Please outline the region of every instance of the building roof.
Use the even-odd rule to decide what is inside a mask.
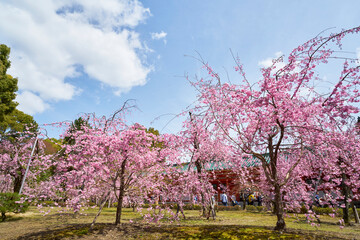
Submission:
[[[205,166],[206,171],[214,171],[225,170],[229,170],[235,167],[236,167],[233,162],[225,161],[209,161]],[[257,158],[253,156],[251,157],[244,158],[245,161],[243,162],[241,167],[258,167],[261,165],[261,161]],[[188,171],[189,166],[191,162],[187,162],[180,165],[174,165],[179,168],[183,171]],[[263,154],[263,155],[268,163],[270,161],[269,154]],[[195,164],[192,164],[193,171],[197,169],[196,168]]]

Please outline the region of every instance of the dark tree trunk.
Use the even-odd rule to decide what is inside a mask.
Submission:
[[[275,204],[275,200],[271,201],[272,206],[273,204],[272,213],[275,214],[276,214],[278,206]]]
[[[5,212],[2,212],[1,215],[2,215],[1,218],[2,222],[4,222],[6,218],[6,216]]]
[[[350,205],[348,201],[349,199],[349,192],[350,194],[349,188],[346,184],[345,182],[347,178],[346,179],[346,174],[343,173],[342,176],[342,181],[341,185],[342,189],[342,192],[344,196],[344,201],[345,207],[343,209],[343,219],[345,224],[349,224],[350,222],[349,209]]]
[[[122,207],[124,194],[125,190],[125,185],[124,187],[125,181],[125,176],[126,158],[122,163],[121,167],[120,178],[120,187],[118,199],[117,209],[116,214],[116,218],[115,225],[119,225],[121,222]]]
[[[211,216],[212,217],[214,221],[216,219],[215,204],[215,199],[213,198],[210,199],[210,204],[208,213],[207,218],[208,220]]]
[[[242,209],[245,210],[246,208],[246,196],[244,192],[243,191],[242,196],[243,204]]]
[[[115,224],[117,225],[121,223],[122,206],[123,202],[124,192],[123,182],[121,186],[120,185],[120,190],[118,200],[116,215],[116,219]]]
[[[340,155],[338,158],[338,165],[339,165],[342,172],[341,176],[342,180],[340,185],[344,199],[344,205],[345,205],[343,209],[343,219],[345,224],[349,224],[350,222],[349,209],[350,205],[348,201],[350,197],[350,190],[348,186],[346,184],[347,176],[344,171],[343,167],[341,167],[342,162],[343,164],[343,159]]]
[[[14,182],[14,187],[13,189],[14,193],[19,193],[21,187],[22,181],[22,176],[17,176],[19,177],[15,177]]]
[[[278,176],[277,171],[277,162],[280,144],[281,144],[284,134],[284,126],[277,120],[278,125],[280,128],[280,135],[278,140],[275,146],[273,144],[273,136],[269,136],[268,142],[270,162],[270,169],[266,169],[266,165],[263,164],[264,171],[268,180],[273,182],[274,190],[274,212],[277,217],[277,222],[274,230],[280,231],[284,230],[286,226],[284,218],[284,204],[283,206],[281,187]]]
[[[198,179],[202,182],[201,176],[202,170],[202,165],[201,160],[202,159],[198,158],[194,161],[195,167],[196,165],[198,175]],[[197,137],[198,133],[197,132],[193,133],[195,134],[193,143],[194,151],[198,151],[200,147],[200,144]],[[205,217],[206,217],[206,209],[204,195],[205,194],[201,193],[202,209],[202,216]],[[193,117],[191,112],[189,112],[190,119],[191,123],[193,121]],[[188,170],[190,171],[190,164]]]
[[[123,200],[123,196],[121,196],[122,194],[121,195],[121,191],[120,189],[120,193],[117,204],[116,218],[115,225],[119,225],[121,222],[122,206]]]
[[[282,199],[281,190],[279,184],[275,184],[275,196],[274,207],[274,211],[277,217],[277,221],[275,229],[276,230],[280,231],[285,229],[286,226],[284,218],[283,204]]]
[[[186,219],[186,217],[183,211],[183,209],[180,205],[180,203],[177,203],[177,209],[176,218],[178,215],[180,211],[184,219]]]
[[[198,178],[201,183],[202,181],[201,175],[202,171],[202,166],[200,162],[200,159],[196,159],[195,163],[196,169],[197,167]],[[202,215],[203,217],[207,217],[206,210],[204,195],[205,194],[201,193],[202,209]],[[198,144],[197,146],[196,142],[195,140],[194,147],[196,149],[198,149]]]
[[[349,212],[349,203],[347,203],[347,199],[345,196],[345,207],[343,209],[343,219],[345,224],[349,224],[350,223]]]

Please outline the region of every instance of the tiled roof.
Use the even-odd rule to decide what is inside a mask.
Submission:
[[[235,167],[232,162],[218,161],[211,161],[205,165],[205,169],[208,171],[225,170],[229,170]],[[251,157],[246,158],[241,167],[257,167],[261,165],[261,161],[257,158],[254,155],[253,157],[249,158]],[[190,162],[187,162],[180,165],[176,165],[176,167],[181,168],[182,171],[188,171],[189,166]],[[268,163],[270,161],[269,156],[269,154],[263,154],[263,155]],[[196,168],[195,164],[192,164],[193,171],[197,169]]]

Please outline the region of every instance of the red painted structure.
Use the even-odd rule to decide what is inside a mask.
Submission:
[[[250,170],[249,179],[247,180],[248,184],[241,184],[239,180],[239,176],[235,172],[230,169],[209,171],[210,177],[210,182],[213,186],[216,191],[217,191],[216,198],[217,201],[220,201],[220,196],[222,193],[226,193],[230,200],[230,196],[235,196],[237,202],[242,201],[243,194],[247,195],[252,192],[257,192],[256,186],[251,185],[251,182],[256,182],[256,180],[260,174],[260,170],[258,167],[254,167]]]

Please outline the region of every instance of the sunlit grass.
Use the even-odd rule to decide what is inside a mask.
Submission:
[[[123,227],[131,229],[132,234],[125,237],[129,239],[134,238],[152,239],[155,237],[166,239],[184,238],[243,239],[248,230],[255,236],[264,236],[268,234],[278,239],[271,230],[275,225],[276,221],[276,216],[268,212],[249,212],[241,210],[235,211],[221,211],[217,212],[216,220],[211,219],[207,220],[201,216],[201,212],[197,210],[185,210],[186,220],[180,218],[180,221],[171,223],[164,221],[160,224],[146,224],[142,219],[141,215],[129,208],[124,208],[122,214],[122,219]],[[49,239],[76,236],[81,236],[85,237],[89,235],[88,228],[98,210],[97,208],[87,209],[78,214],[69,213],[59,214],[57,208],[54,208],[48,215],[44,216],[34,207],[30,207],[28,212],[21,214],[14,214],[10,215],[7,221],[0,224],[0,233],[1,239],[15,239],[21,236],[26,236],[23,240],[34,234],[38,233],[37,237],[42,236],[49,236]],[[280,238],[291,239],[295,236],[304,234],[307,236],[316,235],[320,238],[325,235],[337,238],[360,239],[360,228],[358,225],[350,226],[340,229],[338,222],[339,218],[332,218],[329,216],[320,216],[321,223],[320,226],[315,227],[306,222],[305,216],[301,214],[297,215],[290,214],[286,219],[288,237],[284,235]],[[117,235],[124,234],[117,230],[108,230],[114,227],[116,208],[104,208],[97,222],[95,230],[98,232],[110,232]],[[47,211],[48,207],[41,210]],[[311,238],[299,238],[297,239],[309,239]]]

